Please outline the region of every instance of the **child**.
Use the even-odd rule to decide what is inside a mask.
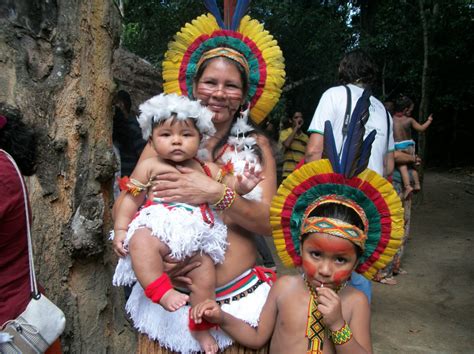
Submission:
[[[240,194],[248,194],[262,179],[254,167],[245,166],[243,175],[236,178],[227,175],[214,164],[205,164],[196,158],[202,134],[213,134],[215,130],[211,120],[213,114],[199,103],[182,96],[161,94],[150,99],[140,106],[141,113],[139,121],[144,137],[154,148],[158,156],[140,161],[124,187],[129,191],[119,205],[114,226],[114,237],[125,239],[124,246],[133,243],[132,237],[146,237],[153,236],[159,239],[160,257],[156,266],[156,275],[149,279],[139,279],[147,297],[169,311],[175,311],[186,304],[189,296],[173,289],[167,274],[163,272],[162,258],[170,254],[177,261],[201,252],[200,266],[189,273],[193,285],[189,298],[192,305],[214,296],[215,282],[215,274],[214,263],[223,263],[226,246],[226,227],[207,203],[197,206],[180,203],[165,203],[154,197],[150,187],[153,177],[172,171],[176,172],[176,165],[200,171],[212,177],[219,175]],[[129,256],[120,259],[113,279],[114,285],[127,285],[137,280],[134,272],[140,272],[140,262],[136,261],[146,255],[146,251],[136,248],[132,245]],[[217,352],[217,343],[207,330],[196,330],[191,332],[205,352]],[[227,187],[222,199],[213,206],[218,210],[225,208],[232,200],[226,197]],[[146,197],[147,202],[144,208],[137,212]]]
[[[415,143],[411,137],[411,130],[412,128],[419,132],[424,132],[434,120],[431,114],[424,123],[420,124],[413,118],[411,116],[414,106],[413,100],[405,96],[401,96],[396,100],[395,107],[395,113],[393,117],[394,136],[395,144],[395,150],[401,151],[415,156]],[[410,180],[410,175],[408,170],[409,166],[404,164],[398,165],[404,187],[404,198],[408,198],[411,193],[421,190],[419,177],[418,173],[414,166],[410,166],[414,183],[412,187]]]
[[[356,265],[362,248],[346,239],[326,233],[314,225],[315,220],[330,217],[340,225],[350,226],[355,230],[362,227],[362,222],[353,210],[339,204],[324,204],[311,211],[303,225],[301,239],[301,254],[303,275],[285,276],[279,279],[272,288],[261,314],[258,327],[254,328],[222,311],[215,301],[209,300],[193,308],[194,321],[203,314],[206,319],[217,324],[238,342],[251,348],[260,348],[271,338],[270,352],[275,353],[306,353],[308,346],[308,340],[305,335],[306,331],[308,308],[313,295],[317,302],[317,308],[323,317],[325,329],[334,335],[349,327],[352,332],[352,340],[348,340],[344,346],[348,353],[364,353],[371,352],[370,328],[370,310],[367,298],[362,292],[345,284]],[[335,343],[323,339],[324,348],[329,348],[329,352],[340,352],[335,349]]]
[[[360,143],[353,143],[338,156],[334,142],[330,122],[326,122],[324,135],[328,142],[324,148],[324,154],[329,160],[312,161],[290,174],[280,187],[272,202],[270,219],[272,224],[275,245],[284,266],[301,266],[303,275],[281,277],[272,288],[261,314],[258,327],[254,328],[222,311],[214,300],[208,300],[194,307],[191,316],[197,324],[202,318],[217,324],[237,341],[253,348],[260,348],[271,338],[270,353],[322,353],[324,347],[324,353],[371,353],[370,324],[370,309],[366,296],[358,290],[345,285],[353,270],[370,279],[389,262],[400,245],[403,234],[403,210],[401,202],[391,184],[373,171],[366,169],[374,136],[374,129],[362,143],[364,126],[359,117],[368,112],[368,107],[358,103],[349,124],[348,142],[360,139]]]

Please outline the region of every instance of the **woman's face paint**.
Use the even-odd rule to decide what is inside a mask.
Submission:
[[[311,233],[305,240],[302,246],[302,267],[310,283],[315,287],[321,286],[335,288],[340,285],[348,279],[357,262],[357,255],[355,245],[345,239],[327,234],[319,233]]]

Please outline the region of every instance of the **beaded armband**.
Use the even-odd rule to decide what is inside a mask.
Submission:
[[[341,345],[346,343],[351,340],[352,336],[352,332],[347,323],[348,322],[344,322],[344,325],[338,330],[334,331],[330,331],[331,335],[330,336],[333,343],[337,345]]]
[[[218,172],[217,176],[216,178],[217,182],[221,183],[226,175],[232,175],[234,172],[234,168],[233,163],[229,160],[226,164],[222,166]]]
[[[212,207],[217,210],[221,211],[227,209],[232,205],[235,200],[236,196],[236,192],[231,188],[224,184],[224,188],[225,186],[224,192],[221,197],[216,203],[212,204]]]
[[[143,191],[144,191],[149,187],[152,185],[150,180],[147,184],[143,184],[137,180],[126,176],[118,179],[119,185],[120,190],[123,191],[124,190],[130,193],[135,197]]]

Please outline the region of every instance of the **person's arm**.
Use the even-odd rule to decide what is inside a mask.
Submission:
[[[423,124],[419,124],[416,120],[412,118],[410,119],[411,125],[412,128],[418,132],[424,132],[429,126],[432,123],[433,119],[432,115],[431,114]]]
[[[270,203],[276,191],[276,167],[269,140],[261,135],[257,135],[257,142],[262,152],[263,157],[262,172],[264,179],[258,184],[262,189],[262,201],[248,200],[237,195],[232,205],[223,214],[224,219],[229,218],[232,223],[236,223],[243,228],[253,233],[261,235],[271,235],[271,228],[269,216]],[[224,192],[225,186],[202,173],[186,168],[177,166],[177,169],[182,173],[166,173],[159,176],[155,179],[153,190],[156,196],[163,199],[166,202],[185,202],[196,205],[206,202],[210,204],[215,204],[220,199]]]
[[[136,212],[143,203],[145,199],[147,191],[143,190],[138,195],[134,196],[129,192],[124,192],[121,196],[121,198],[116,200],[117,205],[114,211],[114,232],[113,247],[116,254],[120,257],[127,255],[127,251],[124,247],[124,242],[128,228],[128,226]],[[138,164],[131,177],[143,184],[148,183],[148,174],[147,161]]]
[[[293,121],[292,129],[291,133],[289,135],[285,140],[281,142],[282,145],[285,150],[289,148],[290,148],[291,145],[296,135],[299,131],[302,125],[303,125],[303,121],[298,120],[294,122]]]
[[[397,150],[395,151],[394,152],[394,158],[395,164],[399,164],[403,165],[415,163],[417,162],[417,157],[411,154],[398,150]]]
[[[318,160],[322,158],[323,147],[324,141],[324,137],[322,134],[318,133],[312,133],[309,138],[305,153],[305,162],[308,163],[312,161]]]
[[[258,349],[265,345],[272,336],[277,318],[278,310],[277,306],[279,294],[283,291],[286,283],[283,277],[273,285],[260,315],[258,323],[258,327],[253,327],[241,320],[221,310],[220,306],[213,300],[207,300],[199,304],[192,309],[191,316],[196,323],[200,323],[202,318],[212,323],[216,323],[237,342],[252,349]]]
[[[388,177],[389,176],[393,173],[395,165],[394,154],[393,150],[389,152],[388,151],[385,157],[385,164],[384,177]]]
[[[265,236],[270,236],[272,231],[270,223],[270,206],[272,199],[276,192],[276,166],[270,142],[266,137],[259,135],[256,137],[257,143],[261,150],[263,158],[262,169],[262,176],[265,178],[258,184],[262,191],[262,196],[261,201],[251,200],[246,199],[238,195],[230,208],[226,209],[223,215],[225,223],[228,217],[231,222],[236,224],[253,233]]]
[[[335,344],[336,353],[341,354],[365,354],[372,353],[372,349],[370,335],[370,309],[367,298],[361,293],[352,294],[349,299],[352,312],[350,321],[346,322],[342,314],[341,298],[331,288],[317,288],[318,302],[318,309],[323,316],[324,322],[327,328],[331,331],[338,331],[347,323],[353,335],[350,340],[343,344]]]

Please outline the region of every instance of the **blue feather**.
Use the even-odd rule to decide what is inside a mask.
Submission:
[[[225,28],[225,26],[219,9],[217,5],[216,0],[204,0],[204,3],[206,7],[213,16],[215,17],[218,24],[221,29]]]
[[[341,173],[341,168],[335,141],[332,127],[331,122],[327,120],[324,127],[324,137],[322,158],[329,159],[335,173]]]
[[[361,152],[361,148],[365,131],[365,124],[367,121],[369,116],[370,96],[371,95],[369,90],[364,90],[363,94],[358,100],[353,112],[349,123],[348,132],[344,144],[341,159],[341,166],[342,172],[347,178],[351,178],[354,174]]]
[[[359,158],[357,162],[356,168],[353,175],[357,175],[367,168],[370,159],[372,143],[374,142],[376,134],[377,133],[375,129],[373,129],[364,140],[361,149],[361,153]]]
[[[231,26],[230,30],[236,31],[238,28],[241,20],[245,13],[246,13],[250,3],[250,0],[238,0],[237,3],[233,17]]]

